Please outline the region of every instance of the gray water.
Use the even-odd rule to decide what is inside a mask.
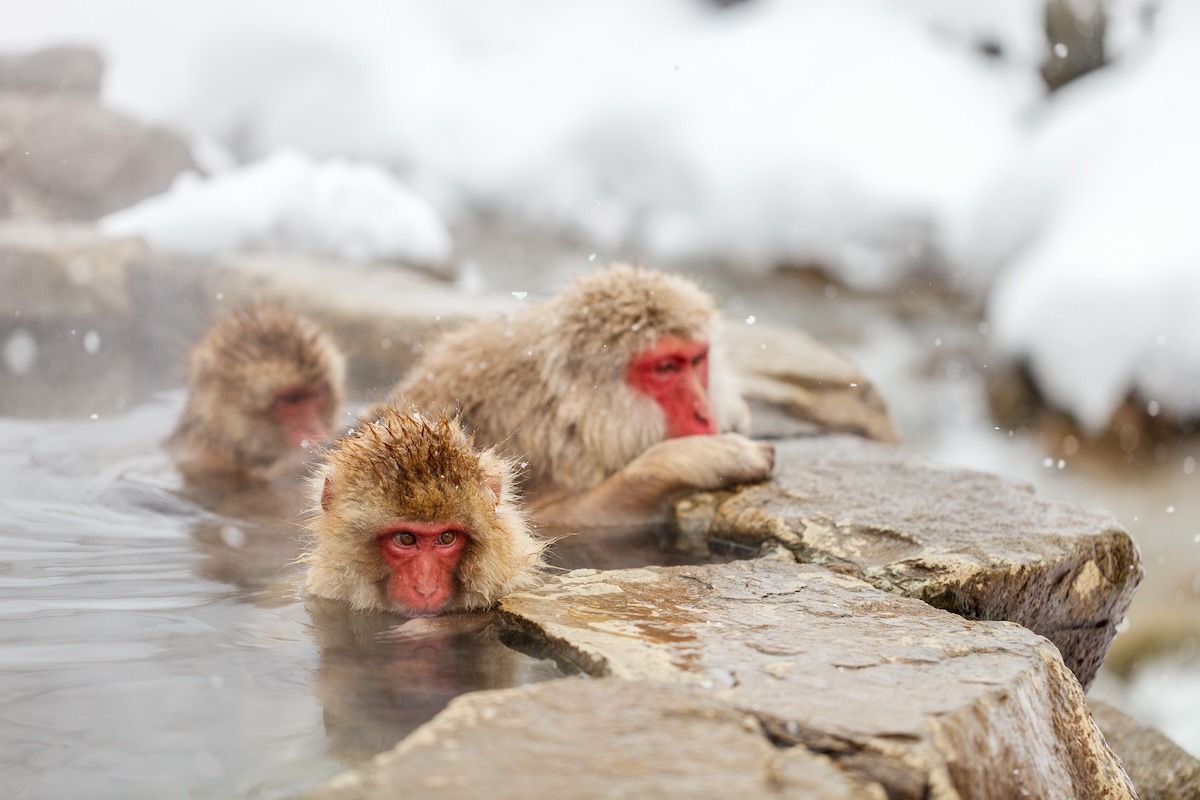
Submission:
[[[403,621],[389,614],[355,614],[341,604],[300,598],[297,558],[304,548],[303,510],[307,504],[303,481],[256,488],[186,486],[161,448],[182,407],[183,391],[149,393],[126,412],[88,411],[118,404],[117,396],[72,389],[76,413],[54,419],[0,417],[0,783],[5,798],[267,798],[291,796],[390,747],[464,691],[515,686],[564,676],[558,665],[508,647],[494,628],[413,642],[386,641],[376,635]],[[662,531],[636,530],[572,537],[558,543],[548,561],[561,568],[693,563],[696,557],[672,551]],[[19,410],[28,415],[38,410],[24,399]]]
[[[305,607],[297,592],[295,558],[303,543],[291,490],[207,498],[190,496],[158,446],[174,422],[183,397],[178,392],[142,403],[126,414],[47,421],[0,418],[0,784],[9,798],[277,797],[290,795],[389,747],[463,691],[516,685],[559,676],[558,668],[505,647],[492,630],[415,643],[385,643],[374,635],[398,621],[387,615],[353,615],[337,604]]]
[[[300,488],[198,494],[184,485],[160,448],[182,405],[178,369],[187,336],[149,348],[104,332],[98,353],[80,346],[85,331],[63,330],[58,350],[46,331],[34,331],[45,346],[29,373],[3,376],[0,386],[0,785],[6,798],[266,798],[291,796],[387,748],[465,691],[517,685],[561,676],[556,665],[509,648],[492,629],[422,642],[390,643],[375,636],[399,620],[386,615],[353,615],[335,604],[305,604],[298,595],[295,559],[302,546]],[[801,326],[854,357],[881,388],[911,447],[935,458],[1028,479],[1049,497],[1112,509],[1141,546],[1148,574],[1134,604],[1126,637],[1166,624],[1129,679],[1102,674],[1097,690],[1199,753],[1200,659],[1186,619],[1200,616],[1200,471],[1184,469],[1200,459],[1198,443],[1181,443],[1156,463],[1112,467],[1076,458],[1049,461],[1033,433],[998,431],[985,415],[979,354],[986,343],[970,314],[939,313],[926,298],[873,300],[795,278],[721,280],[708,277],[736,316]],[[669,550],[657,531],[582,536],[560,542],[551,561],[559,566],[620,567],[694,560]],[[492,289],[545,291],[593,260],[576,252],[560,271],[493,281]]]

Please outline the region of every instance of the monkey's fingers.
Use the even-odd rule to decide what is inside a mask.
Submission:
[[[769,476],[774,470],[776,455],[774,443],[768,442],[757,442],[758,445],[767,463],[766,473],[764,478]]]
[[[409,619],[405,622],[380,632],[375,637],[381,641],[394,643],[415,642],[441,637],[445,635],[443,630],[438,624],[438,618],[432,617],[418,617]]]
[[[730,433],[718,437],[726,455],[725,469],[722,476],[724,486],[761,481],[769,477],[774,468],[775,458],[775,449],[773,443],[751,440],[739,434]]]
[[[432,617],[415,617],[377,634],[377,640],[394,643],[418,642],[476,632],[486,627],[491,621],[491,615],[486,613],[463,613]]]

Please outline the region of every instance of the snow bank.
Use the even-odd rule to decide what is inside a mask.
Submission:
[[[969,12],[936,0],[844,0],[835,4],[761,0],[725,9],[697,0],[583,0],[566,4],[545,0],[427,0],[400,4],[374,0],[281,7],[278,3],[217,1],[170,4],[174,21],[154,0],[109,0],[101,12],[81,0],[48,0],[8,24],[0,39],[99,36],[114,64],[107,93],[113,101],[144,116],[222,141],[247,159],[292,146],[322,157],[348,155],[387,163],[452,221],[483,208],[527,225],[573,232],[604,250],[664,262],[700,257],[764,266],[783,261],[823,264],[852,284],[885,288],[917,267],[939,266],[945,216],[972,195],[1012,136],[1015,117],[1040,95],[1035,72],[1026,65],[985,60],[963,43],[990,30],[1031,59],[1038,22],[1035,0],[996,5],[969,4]]]
[[[377,165],[336,159],[319,162],[304,153],[282,152],[230,172],[205,179],[193,174],[181,176],[169,191],[101,219],[101,230],[112,236],[140,235],[155,247],[166,251],[197,255],[246,250],[275,250],[319,254],[351,260],[392,260],[424,265],[444,264],[451,255],[451,239],[437,211]]]
[[[1071,412],[1087,430],[1099,430],[1131,389],[1153,408],[1200,416],[1200,207],[1200,98],[1193,85],[1200,70],[1200,52],[1194,46],[1200,31],[1200,9],[1188,4],[1169,5],[1155,46],[1064,89],[1039,126],[1030,149],[1024,150],[980,208],[972,255],[987,272],[1002,267],[987,306],[995,344],[1011,357],[1027,360],[1040,387],[1052,403]]]

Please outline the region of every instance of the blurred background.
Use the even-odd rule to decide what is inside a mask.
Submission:
[[[1189,0],[841,0],[834,2],[678,0],[510,0],[348,0],[337,4],[295,0],[41,0],[7,5],[0,28],[0,55],[58,46],[94,47],[103,62],[102,105],[124,117],[169,131],[186,145],[173,180],[152,192],[70,205],[17,189],[32,120],[0,102],[0,216],[94,220],[112,236],[139,235],[162,251],[199,257],[255,249],[315,254],[343,261],[348,282],[362,261],[414,265],[471,293],[546,293],[595,264],[626,259],[691,273],[716,292],[733,319],[799,326],[857,361],[882,392],[909,446],[941,460],[1030,480],[1045,496],[1110,509],[1139,542],[1148,575],[1094,691],[1200,753],[1200,332],[1200,7]],[[8,375],[22,373],[31,346],[17,332],[2,342]],[[72,177],[74,164],[39,165]]]

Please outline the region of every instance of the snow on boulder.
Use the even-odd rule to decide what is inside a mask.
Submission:
[[[1018,116],[1042,97],[1034,61],[1040,35],[1040,3],[1028,0],[968,11],[944,0],[844,0],[838,3],[753,2],[725,8],[695,0],[490,3],[483,0],[350,0],[349,4],[278,5],[257,0],[214,0],[168,14],[150,0],[111,0],[101,12],[72,0],[45,0],[36,13],[16,14],[0,32],[0,40],[98,39],[113,58],[107,95],[116,105],[199,138],[215,138],[247,161],[290,146],[323,157],[351,155],[394,167],[447,217],[468,219],[481,212],[553,234],[568,233],[610,253],[675,265],[701,257],[763,269],[779,263],[820,265],[853,286],[887,289],[917,271],[940,267],[944,218],[971,197],[1013,135]],[[1014,56],[987,60],[969,43],[993,39]],[[133,36],[123,19],[144,20],[154,36]]]
[[[1086,430],[1099,431],[1131,391],[1151,407],[1186,417],[1200,416],[1200,229],[1200,151],[1195,144],[1200,125],[1200,98],[1193,86],[1200,64],[1194,41],[1200,30],[1200,8],[1177,4],[1159,29],[1159,40],[1142,52],[1130,53],[1124,61],[1066,88],[1035,134],[1031,149],[1013,164],[977,213],[973,256],[985,270],[1000,270],[987,305],[995,345],[1010,357],[1028,363],[1035,381],[1051,405],[1070,411]]]
[[[201,179],[192,172],[178,179],[169,191],[101,219],[101,230],[111,236],[142,236],[151,246],[170,252],[197,255],[253,250],[275,250],[329,256],[353,261],[388,260],[424,265],[438,265],[448,261],[453,246],[445,224],[434,208],[376,164],[339,159],[318,160],[296,151],[282,151],[227,173]]]

